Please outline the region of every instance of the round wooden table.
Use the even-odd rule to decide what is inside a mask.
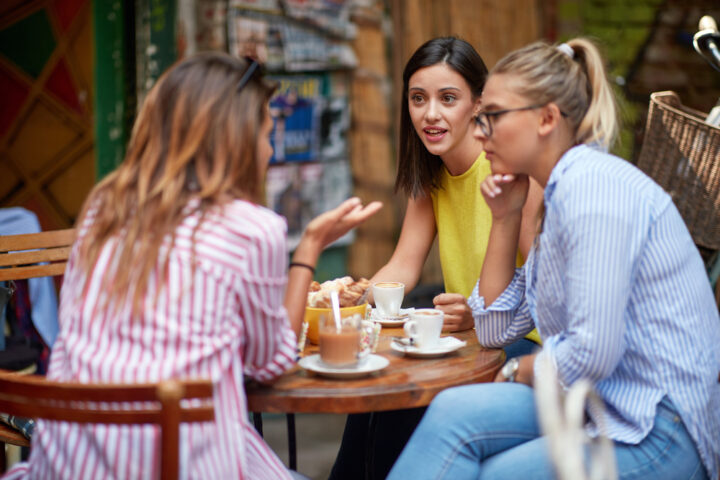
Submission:
[[[270,387],[252,383],[246,385],[246,390],[249,410],[253,412],[298,413],[352,413],[373,412],[427,406],[436,394],[447,388],[460,385],[492,381],[505,359],[504,351],[483,348],[478,344],[474,330],[452,333],[454,337],[467,341],[466,346],[443,357],[430,359],[411,358],[390,349],[391,336],[404,336],[402,328],[383,328],[376,353],[389,359],[390,363],[386,368],[363,378],[349,380],[326,378],[307,371],[297,366],[283,375]],[[317,352],[317,346],[309,346],[305,351],[306,355]]]

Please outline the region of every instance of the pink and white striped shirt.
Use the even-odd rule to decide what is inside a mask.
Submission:
[[[191,235],[200,215],[189,215],[177,229],[176,246],[171,250],[166,288],[158,289],[157,276],[151,276],[141,318],[133,318],[128,300],[114,313],[102,307],[104,295],[99,287],[102,274],[113,260],[114,242],[107,243],[90,278],[87,296],[81,298],[85,275],[77,267],[73,251],[61,291],[60,332],[52,353],[48,377],[56,380],[88,382],[153,382],[170,378],[211,378],[214,383],[215,422],[181,425],[180,449],[181,478],[246,479],[290,479],[287,470],[249,423],[243,380],[244,374],[262,381],[273,379],[294,364],[296,337],[289,324],[283,301],[287,278],[286,224],[283,218],[261,206],[238,200],[209,211],[196,233],[194,273],[192,268]],[[115,478],[147,479],[159,477],[158,459],[159,429],[153,426],[102,426],[40,421],[36,429],[29,461],[14,467],[7,478],[70,479],[94,479]]]

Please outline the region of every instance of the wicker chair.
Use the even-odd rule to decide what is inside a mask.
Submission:
[[[638,161],[638,167],[650,176],[671,195],[690,232],[706,261],[720,261],[720,257],[717,253],[720,248],[720,128],[709,125],[704,122],[706,114],[683,105],[678,95],[670,91],[652,93],[642,148]],[[716,300],[720,306],[720,282],[716,283]]]

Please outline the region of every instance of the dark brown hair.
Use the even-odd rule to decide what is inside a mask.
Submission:
[[[409,79],[417,71],[423,68],[443,63],[447,65],[462,76],[466,81],[475,99],[481,95],[487,76],[487,69],[482,59],[475,49],[466,41],[453,37],[442,37],[430,40],[418,48],[406,64],[403,74],[403,90],[401,100],[401,107],[398,170],[395,185],[395,191],[402,190],[409,196],[417,197],[438,188],[438,176],[443,164],[441,158],[428,152],[418,135],[412,123],[408,108]]]

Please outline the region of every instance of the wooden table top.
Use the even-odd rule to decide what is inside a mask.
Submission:
[[[404,336],[402,328],[383,328],[376,353],[389,359],[390,363],[385,369],[357,379],[335,379],[323,377],[296,366],[284,374],[271,386],[264,386],[254,383],[246,384],[246,390],[249,410],[253,412],[296,413],[357,413],[427,406],[435,395],[446,388],[467,384],[492,381],[505,359],[504,351],[483,348],[478,344],[474,330],[453,333],[452,336],[467,341],[466,346],[443,357],[428,359],[410,358],[390,348],[391,336]],[[305,351],[306,355],[317,352],[317,346],[309,346]]]

